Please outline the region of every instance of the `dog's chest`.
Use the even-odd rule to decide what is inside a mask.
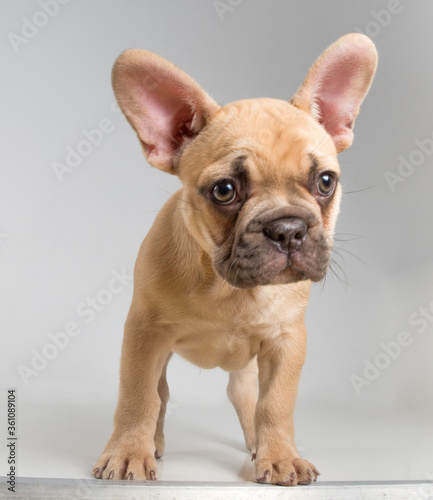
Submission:
[[[195,364],[203,368],[213,368],[218,366],[225,370],[230,371],[238,370],[245,366],[252,357],[257,354],[260,346],[260,340],[263,336],[276,334],[269,325],[252,325],[248,323],[233,321],[216,322],[211,323],[200,321],[185,325],[185,335],[181,337],[175,345],[175,352]]]
[[[288,305],[286,301],[275,298],[266,301],[237,303],[228,301],[217,303],[206,311],[202,311],[192,320],[185,323],[181,326],[181,334],[175,345],[175,352],[191,362],[203,368],[213,368],[218,366],[227,371],[235,371],[244,367],[259,351],[261,342],[266,339],[275,339],[284,334],[285,327],[296,319],[299,315],[299,308]]]

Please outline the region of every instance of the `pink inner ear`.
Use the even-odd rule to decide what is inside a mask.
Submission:
[[[353,138],[352,128],[357,113],[353,105],[350,100],[344,100],[344,97],[339,94],[335,94],[331,96],[327,95],[316,99],[316,103],[315,105],[319,111],[319,117],[318,121],[323,125],[329,134],[333,137],[335,142],[345,143]]]
[[[192,108],[192,103],[183,102],[178,87],[171,88],[166,84],[161,84],[151,91],[141,88],[140,89],[137,97],[143,110],[143,119],[137,123],[137,131],[142,140],[143,148],[148,156],[149,161],[166,162],[171,160],[178,149],[187,137],[192,137],[196,134],[191,130],[195,113]]]
[[[147,159],[151,165],[171,173],[175,173],[177,160],[181,148],[187,139],[196,136],[209,118],[219,107],[196,82],[180,69],[156,55],[139,49],[130,49],[120,55],[113,68],[113,86],[119,105],[138,135]]]
[[[359,108],[368,87],[368,82],[365,76],[366,55],[364,51],[354,46],[341,47],[328,57],[321,68],[318,69],[319,73],[314,85],[312,97],[312,111],[315,116],[333,138],[337,146],[343,148],[349,146],[354,136],[352,130],[354,121],[359,111]]]

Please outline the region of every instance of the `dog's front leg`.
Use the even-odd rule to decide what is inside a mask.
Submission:
[[[159,332],[157,328],[142,321],[130,313],[126,323],[122,351],[120,377],[119,398],[114,420],[114,431],[104,451],[96,463],[92,474],[97,478],[110,479],[143,479],[154,480],[157,476],[157,467],[155,457],[155,435],[158,417],[160,411],[161,401],[158,391],[158,385],[163,368],[171,349],[168,340],[167,330]]]
[[[244,435],[245,443],[248,450],[254,455],[256,450],[254,421],[254,417],[256,408],[258,388],[257,385],[258,373],[257,360],[255,356],[243,369],[229,373],[229,383],[227,389],[227,394],[237,413]]]
[[[160,458],[163,456],[165,448],[165,440],[164,431],[165,417],[167,408],[167,404],[169,399],[169,389],[167,381],[167,370],[168,364],[171,358],[173,353],[170,353],[168,356],[163,368],[162,373],[159,380],[158,387],[158,391],[160,398],[161,403],[160,406],[160,410],[155,433],[155,447],[156,445],[155,456],[156,458]]]
[[[255,468],[257,482],[285,485],[308,484],[317,479],[318,472],[314,465],[300,457],[295,441],[293,416],[301,370],[305,359],[306,349],[306,332],[304,321],[291,327],[277,339],[273,338],[263,342],[257,359],[259,370],[259,397],[255,417],[257,448]]]

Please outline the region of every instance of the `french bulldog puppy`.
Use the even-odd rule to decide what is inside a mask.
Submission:
[[[134,272],[134,293],[124,332],[118,404],[114,419],[114,431],[92,473],[97,479],[157,479],[157,459],[163,455],[165,444],[163,426],[169,393],[166,377],[167,365],[173,352],[203,368],[220,367],[229,372],[228,396],[240,419],[246,445],[255,461],[255,475],[257,482],[284,485],[309,484],[320,474],[314,465],[300,456],[295,443],[293,416],[299,380],[306,353],[306,332],[304,321],[311,285],[325,277],[333,246],[333,236],[341,195],[337,155],[353,143],[353,124],[376,71],[377,53],[371,39],[361,34],[347,34],[328,48],[313,65],[300,88],[289,101],[266,98],[242,100],[220,107],[196,82],[174,65],[148,51],[132,49],[121,54],[113,67],[113,85],[118,104],[137,134],[148,164],[179,177],[183,185],[162,208],[140,249]]]

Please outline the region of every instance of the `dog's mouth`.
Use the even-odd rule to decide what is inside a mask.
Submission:
[[[325,237],[321,228],[318,224],[309,224],[300,218],[289,217],[273,221],[261,227],[251,226],[240,235],[224,258],[216,261],[215,266],[216,270],[228,283],[237,288],[252,288],[258,286],[273,284],[284,284],[307,280],[317,282],[324,278],[328,267],[332,246]]]

